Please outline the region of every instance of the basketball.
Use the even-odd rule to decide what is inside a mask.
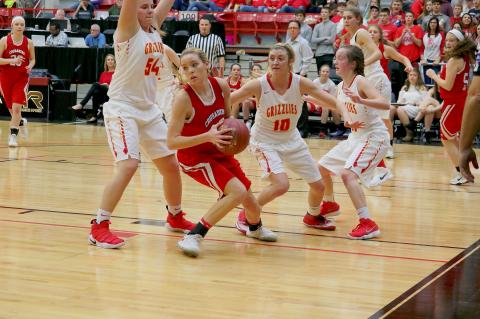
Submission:
[[[230,155],[238,154],[244,150],[248,146],[250,137],[250,132],[243,120],[230,118],[225,119],[222,125],[223,128],[233,128],[232,132],[226,134],[230,134],[234,137],[231,140],[231,144],[218,149],[223,153]]]

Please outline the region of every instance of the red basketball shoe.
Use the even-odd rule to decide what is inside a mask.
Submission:
[[[109,249],[122,247],[125,243],[124,240],[116,236],[110,232],[109,227],[110,221],[105,220],[97,224],[96,219],[91,220],[91,231],[89,237],[89,243],[96,246]]]
[[[327,219],[321,215],[315,216],[312,215],[308,213],[306,213],[303,219],[303,222],[306,226],[322,230],[332,231],[336,229],[336,227],[333,221]]]
[[[321,204],[320,211],[320,215],[322,215],[324,217],[332,217],[340,215],[340,210],[339,212],[340,207],[338,203],[334,201],[323,201]]]
[[[249,229],[249,227],[246,218],[245,209],[241,209],[238,216],[235,226],[239,232],[240,232],[245,235]]]
[[[376,237],[378,237],[380,234],[379,228],[377,224],[372,220],[371,219],[361,218],[359,224],[348,234],[349,238],[354,239],[370,239]]]
[[[165,225],[165,226],[169,231],[176,232],[189,233],[187,232],[192,231],[195,226],[196,225],[183,217],[187,214],[185,212],[181,211],[181,212],[175,215],[168,213],[167,218]]]

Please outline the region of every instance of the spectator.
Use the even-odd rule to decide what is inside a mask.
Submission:
[[[224,76],[225,58],[225,49],[222,41],[220,37],[214,34],[211,34],[211,23],[209,19],[202,17],[199,22],[199,27],[200,33],[190,36],[187,42],[186,48],[194,47],[203,50],[206,54],[210,63],[209,66],[213,75],[215,76],[222,77]]]
[[[68,37],[66,33],[60,30],[60,27],[58,23],[54,22],[53,22],[51,23],[50,24],[50,35],[47,37],[45,45],[47,46],[60,47],[67,47],[68,45]]]
[[[100,26],[97,24],[92,24],[90,28],[90,34],[86,36],[85,41],[85,43],[88,47],[93,48],[104,48],[106,44],[106,38],[104,34],[100,32]]]
[[[379,16],[379,8],[376,6],[371,6],[370,9],[367,20],[368,24],[369,25],[374,24],[378,24],[380,19]]]
[[[285,43],[291,46],[294,52],[295,56],[293,67],[293,72],[302,76],[306,76],[313,57],[313,53],[307,40],[304,39],[300,34],[300,30],[301,26],[300,22],[296,20],[289,21],[287,32],[290,36],[290,40]],[[304,138],[308,136],[308,110],[307,105],[305,102],[302,107],[302,111],[297,123],[297,127],[300,132],[301,136]]]
[[[304,12],[310,3],[309,0],[286,0],[285,2],[284,0],[284,5],[277,11],[280,13],[292,13],[301,10]]]
[[[462,13],[468,13],[470,10],[475,9],[475,5],[473,1],[474,0],[465,0],[463,7],[463,9]]]
[[[187,11],[202,11],[219,12],[223,12],[228,3],[228,0],[221,0],[201,1],[196,1],[192,0],[189,5],[187,9]]]
[[[116,0],[115,4],[111,6],[112,7],[108,10],[109,16],[118,16],[120,15],[120,11],[123,4],[123,0]]]
[[[417,20],[417,24],[422,24],[424,18],[427,16],[432,14],[432,9],[433,7],[432,2],[431,0],[427,0],[422,8],[421,14],[416,18]],[[425,30],[425,28],[422,29]]]
[[[450,2],[452,1],[450,0],[441,0],[441,10],[442,14],[443,14],[449,17],[453,16],[453,11],[452,6]]]
[[[405,17],[405,25],[398,28],[395,34],[395,47],[398,48],[399,53],[405,56],[409,59],[412,64],[419,62],[422,50],[422,45],[423,31],[421,27],[413,24],[414,20],[414,16],[412,12],[406,12]]]
[[[463,13],[462,18],[461,25],[462,29],[458,31],[460,31],[464,33],[464,35],[474,41],[476,37],[476,27],[474,23],[473,22],[472,16],[468,13]]]
[[[453,16],[450,17],[450,24],[452,27],[454,23],[463,21],[462,20],[462,13],[463,7],[461,3],[457,2],[454,7],[453,10]]]
[[[266,0],[265,5],[266,5],[266,9],[265,7],[264,12],[268,12],[272,13],[276,12],[282,7],[283,3],[284,0]]]
[[[477,52],[480,52],[480,23],[476,28],[476,32],[477,34],[475,39],[476,49],[477,47]]]
[[[105,58],[104,65],[104,71],[100,75],[98,82],[93,83],[89,90],[81,102],[71,107],[77,111],[82,109],[88,102],[92,97],[93,114],[91,118],[87,120],[87,124],[93,124],[97,123],[99,114],[99,109],[100,105],[110,100],[107,94],[110,83],[114,72],[116,67],[116,63],[114,55],[108,53]]]
[[[318,74],[318,78],[313,81],[322,90],[328,93],[333,96],[336,96],[336,86],[334,82],[329,78],[330,74],[330,65],[325,64],[320,67]],[[329,108],[316,105],[312,104],[315,109],[309,111],[313,111],[317,113],[321,113],[319,138],[325,138],[328,134],[328,116],[330,112]],[[334,125],[330,129],[331,133],[336,131],[341,122],[341,113],[338,111],[331,110]]]
[[[289,21],[287,33],[288,31],[290,38],[286,43],[290,45],[293,49],[295,54],[295,60],[293,66],[293,72],[302,76],[306,76],[308,71],[309,66],[313,57],[313,53],[310,47],[308,42],[300,35],[300,30],[301,24],[296,20]]]
[[[295,14],[295,20],[296,20],[301,24],[300,35],[308,42],[310,42],[312,37],[312,28],[306,23],[305,22],[305,12],[301,10],[297,10]],[[287,43],[290,39],[289,33],[287,33],[286,37],[286,41]]]
[[[405,23],[405,14],[402,10],[402,0],[393,0],[391,6],[391,12],[389,17],[391,22],[396,26],[398,27],[403,24]]]
[[[403,141],[408,142],[412,141],[414,137],[414,132],[418,123],[414,120],[419,112],[419,105],[424,100],[427,95],[427,90],[422,80],[418,69],[413,69],[409,74],[404,86],[401,88],[397,102],[403,104],[403,105],[397,107],[395,106],[390,106],[390,117],[392,121],[397,114],[400,121],[406,130],[406,135]]]
[[[432,3],[432,12],[431,14],[424,17],[422,22],[422,26],[425,31],[427,27],[427,25],[432,18],[435,17],[437,18],[439,22],[439,26],[444,32],[448,32],[450,29],[450,18],[447,16],[441,13],[441,0],[433,0]]]
[[[331,21],[334,23],[339,23],[343,18],[343,13],[346,8],[346,2],[344,1],[339,0],[338,3],[338,4],[333,3],[330,5],[332,17],[331,15]]]
[[[385,40],[386,40],[388,45],[393,46],[394,46],[395,34],[397,30],[397,28],[392,22],[391,24],[390,15],[390,10],[387,8],[383,8],[380,12],[380,16],[379,25],[383,32],[383,36]]]
[[[329,17],[330,15],[330,9],[327,7],[323,7],[321,11],[322,22],[318,23],[315,27],[312,35],[311,42],[315,47],[316,45],[315,58],[318,72],[323,64],[328,64],[331,68],[334,56],[334,50],[333,45],[335,41],[336,31],[336,27],[334,23],[330,21]]]
[[[94,7],[90,2],[89,0],[81,0],[75,11],[73,15],[76,19],[81,19],[90,20],[94,18],[95,16]]]
[[[66,29],[60,31],[71,31],[71,24],[70,20],[66,17],[65,12],[63,9],[57,9],[57,10],[54,17],[53,16],[52,20],[67,20]],[[47,32],[49,29],[50,31],[50,22],[49,22],[46,27]]]
[[[480,13],[480,1],[478,0],[473,0],[473,3],[474,7],[470,9],[469,10],[468,12],[470,15],[478,20],[478,17]]]
[[[436,83],[428,92],[422,101],[419,106],[419,111],[417,115],[413,121],[417,123],[424,119],[424,135],[426,143],[430,144],[431,139],[436,135],[435,132],[431,131],[431,128],[434,118],[441,119],[441,104],[439,101],[440,99]]]
[[[264,0],[246,0],[246,2],[244,5],[240,5],[238,11],[243,12],[264,12],[265,9],[264,2],[265,4]]]
[[[426,31],[423,37],[424,53],[423,51],[422,62],[423,64],[428,63],[438,64],[441,60],[441,56],[443,55],[443,49],[445,40],[443,32],[440,31],[439,24],[439,20],[435,17],[433,17],[428,24]],[[437,74],[440,70],[440,66],[436,65],[430,66],[425,65],[423,69],[425,75],[428,68],[432,68]],[[428,85],[434,84],[424,75],[425,83]]]

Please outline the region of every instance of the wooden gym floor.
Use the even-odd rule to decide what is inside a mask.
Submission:
[[[318,231],[304,226],[302,220],[306,207],[306,184],[291,173],[291,189],[287,194],[264,208],[263,223],[280,234],[278,243],[263,243],[241,236],[233,226],[237,212],[232,212],[209,233],[199,258],[193,259],[182,255],[175,246],[181,235],[168,232],[164,227],[165,212],[161,177],[147,159],[143,161],[112,219],[112,227],[127,239],[127,245],[119,250],[106,250],[88,245],[89,221],[94,216],[105,183],[115,169],[102,126],[28,123],[29,139],[20,139],[20,148],[7,148],[8,121],[0,121],[0,318],[350,318],[479,318],[480,262],[480,185],[450,186],[448,182],[453,172],[442,148],[437,146],[395,145],[396,159],[387,161],[396,176],[385,185],[366,191],[369,207],[382,232],[381,238],[368,241],[347,240],[346,234],[356,224],[356,216],[345,189],[339,180],[335,179],[336,199],[341,205],[342,215],[337,218],[337,230],[333,232]],[[216,193],[195,183],[183,174],[183,207],[193,221],[197,221],[216,198]],[[264,185],[255,159],[247,152],[238,156],[257,192]],[[308,143],[315,158],[319,158],[337,142],[309,138]]]

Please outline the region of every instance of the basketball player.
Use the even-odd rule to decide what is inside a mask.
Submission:
[[[447,62],[442,68],[439,76],[432,70],[427,70],[426,75],[438,84],[441,98],[443,99],[442,110],[442,115],[440,121],[440,130],[442,142],[453,165],[457,171],[455,175],[450,181],[450,185],[461,185],[469,182],[460,174],[459,159],[460,155],[459,146],[459,135],[461,128],[462,117],[468,90],[470,63],[474,61],[475,55],[475,44],[469,38],[465,38],[462,32],[452,28],[446,35],[445,48],[444,52]]]
[[[109,229],[110,217],[136,170],[139,162],[140,146],[151,159],[163,177],[163,188],[168,211],[166,225],[169,230],[184,232],[193,229],[194,224],[186,220],[180,206],[182,190],[180,174],[174,152],[168,149],[166,145],[167,127],[160,110],[155,104],[156,98],[157,82],[165,52],[159,33],[152,28],[152,21],[155,16],[162,22],[173,4],[173,0],[161,1],[154,10],[153,0],[125,0],[123,5],[114,39],[114,44],[117,66],[108,93],[110,100],[104,104],[104,120],[110,147],[117,164],[117,168],[113,177],[106,185],[96,218],[91,221],[90,243],[103,248],[117,248],[124,245],[124,240],[111,233]]]
[[[368,210],[365,196],[358,179],[367,187],[371,185],[375,168],[385,155],[389,146],[389,136],[386,128],[376,110],[389,110],[389,104],[370,83],[363,75],[364,65],[364,57],[361,49],[356,46],[351,45],[338,49],[335,62],[336,72],[343,80],[337,87],[337,105],[343,112],[344,117],[350,124],[352,131],[347,140],[341,142],[320,159],[319,164],[323,182],[325,186],[325,200],[322,205],[328,213],[323,214],[327,217],[338,215],[339,206],[333,199],[333,183],[331,173],[340,176],[358,213],[360,223],[348,234],[351,239],[367,239],[379,236],[380,232],[378,226],[371,218]]]
[[[26,106],[29,78],[29,74],[35,63],[35,52],[33,42],[24,35],[25,25],[25,21],[23,17],[17,16],[12,19],[11,25],[12,29],[11,33],[5,36],[0,39],[0,89],[5,100],[8,109],[11,115],[10,128],[10,133],[8,143],[8,147],[18,147],[17,138],[22,119],[21,114],[22,107]]]
[[[306,181],[309,186],[308,200],[309,208],[303,219],[304,224],[310,227],[328,230],[335,230],[335,225],[320,215],[320,209],[321,197],[323,193],[323,186],[318,168],[304,141],[296,127],[304,103],[303,96],[307,94],[318,100],[320,105],[335,109],[335,98],[322,90],[310,80],[292,72],[292,67],[295,57],[293,49],[287,44],[280,43],[274,45],[270,50],[268,58],[269,69],[267,73],[260,78],[248,82],[238,90],[232,93],[231,103],[236,103],[252,96],[257,100],[257,111],[254,124],[251,131],[250,150],[256,157],[263,171],[264,178],[268,178],[270,184],[261,191],[257,198],[261,207],[287,192],[289,188],[289,183],[285,168],[287,166]],[[245,232],[245,215],[242,209],[237,222],[237,230]]]
[[[217,147],[223,147],[230,143],[231,136],[225,134],[231,129],[221,129],[222,119],[229,117],[230,101],[230,88],[224,79],[208,77],[209,64],[206,55],[202,50],[195,48],[190,48],[183,51],[181,58],[182,73],[187,82],[183,90],[179,91],[175,98],[172,120],[169,125],[167,141],[169,148],[178,149],[177,156],[183,171],[198,182],[219,191],[219,199],[207,212],[196,226],[178,243],[178,247],[187,255],[194,257],[198,256],[200,249],[200,243],[211,228],[230,211],[241,203],[247,211],[246,217],[248,225],[246,236],[266,241],[276,241],[278,237],[274,233],[262,226],[260,215],[261,209],[250,189],[251,183],[242,170],[239,163],[233,156],[222,153]]]
[[[474,71],[474,76],[469,88],[467,101],[463,116],[460,137],[460,169],[463,176],[470,182],[474,183],[474,177],[469,167],[470,162],[476,170],[479,167],[475,152],[472,147],[472,144],[476,135],[480,130],[480,109],[479,111],[480,103],[480,52],[477,53],[476,63]]]
[[[344,12],[344,26],[350,37],[350,44],[358,46],[362,51],[365,58],[365,76],[387,102],[391,103],[391,84],[383,70],[380,63],[381,53],[379,49],[371,37],[367,30],[362,29],[362,15],[359,9],[352,7],[348,7]],[[381,160],[377,173],[371,186],[378,185],[394,177],[390,170],[386,168],[384,162]],[[393,158],[393,126],[390,117],[389,110],[377,110],[391,135],[391,145],[388,150],[389,157]]]

